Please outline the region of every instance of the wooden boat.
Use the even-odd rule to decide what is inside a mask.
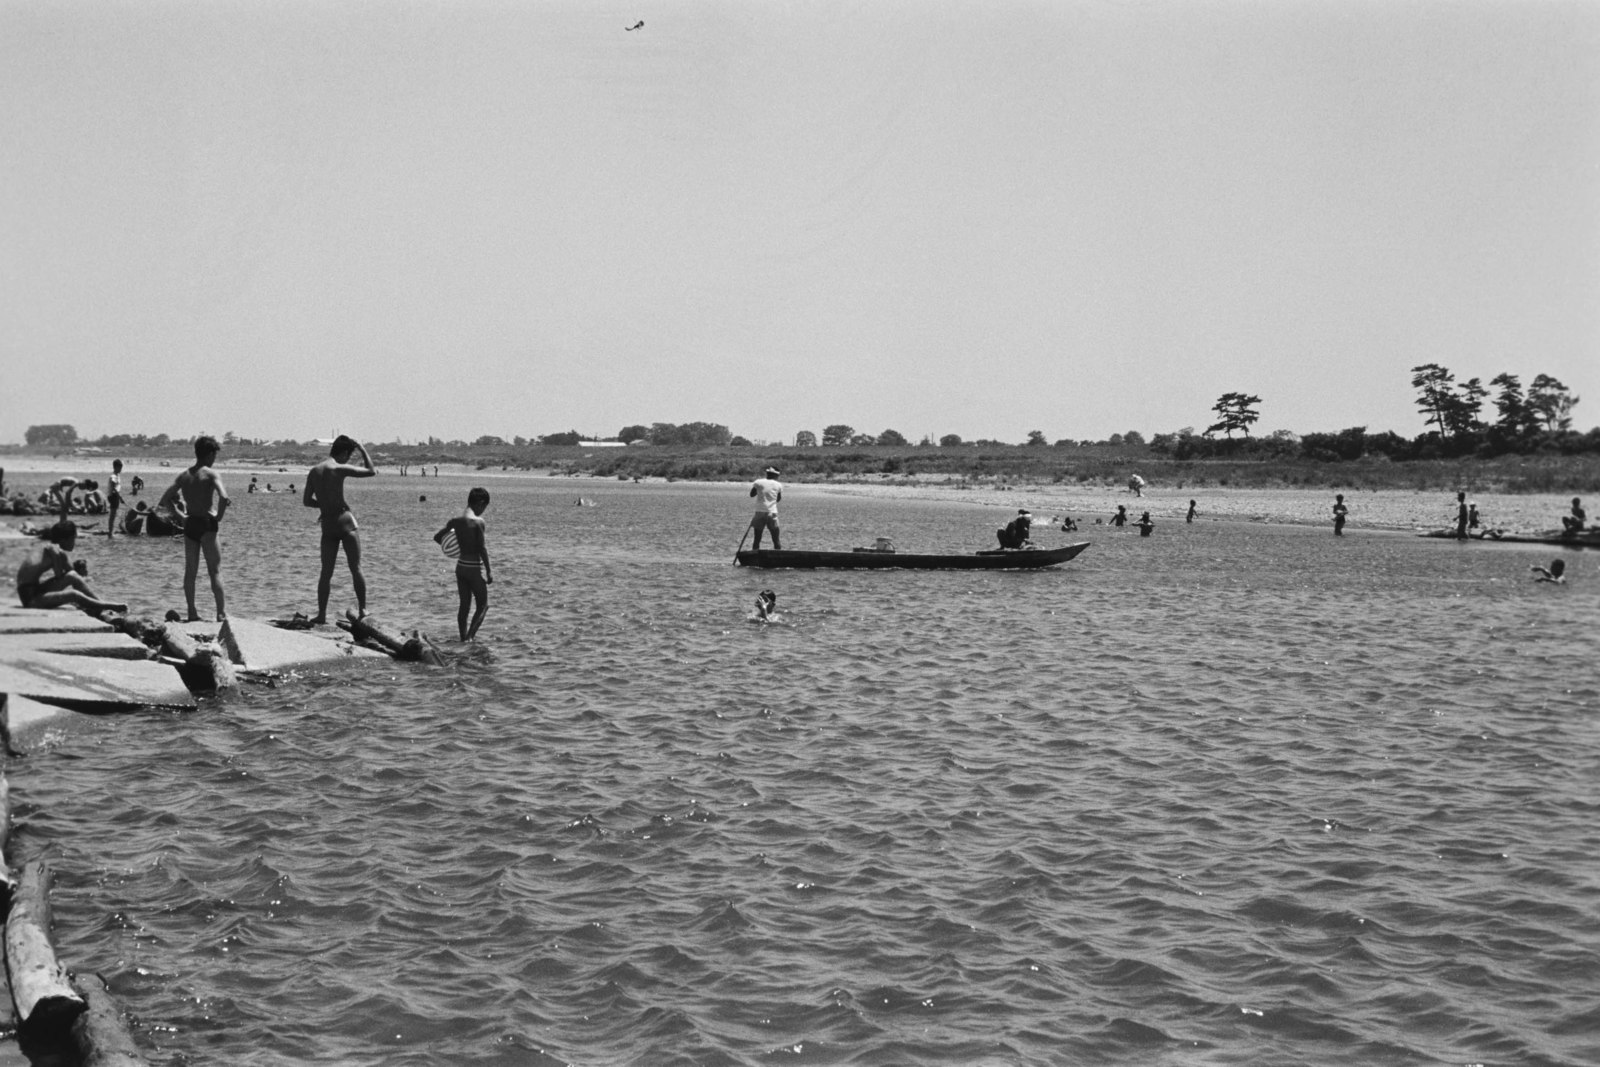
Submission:
[[[1525,533],[1513,533],[1495,530],[1470,532],[1466,539],[1513,544],[1538,544],[1559,547],[1600,547],[1600,529],[1587,529],[1575,535],[1553,529],[1544,531]],[[1420,532],[1418,536],[1428,538],[1457,540],[1455,527]]]
[[[859,549],[853,551],[753,550],[738,551],[735,559],[740,566],[773,569],[973,569],[992,570],[1037,569],[1055,566],[1070,560],[1089,547],[1090,542],[1079,542],[1051,549],[990,550],[967,553],[916,553]]]

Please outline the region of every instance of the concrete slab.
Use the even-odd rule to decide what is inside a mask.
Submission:
[[[153,658],[150,649],[137,639],[119,632],[92,632],[0,634],[0,658],[10,658],[24,651],[40,651],[71,655],[85,655],[134,660]]]
[[[113,632],[111,626],[73,608],[47,610],[28,609],[8,604],[0,607],[0,635],[43,633],[94,633]]]
[[[388,658],[382,653],[357,646],[348,640],[340,640],[332,635],[343,633],[331,630],[326,634],[311,630],[285,630],[260,621],[230,617],[223,625],[218,638],[233,662],[252,670],[278,670],[314,664],[340,662],[360,658]]]
[[[108,711],[130,706],[153,706],[191,708],[197,705],[174,668],[155,661],[140,661],[23,650],[7,651],[0,658],[0,692],[32,698],[45,703],[101,708]]]
[[[42,703],[17,695],[0,695],[0,706],[3,706],[8,735],[12,749],[19,753],[27,753],[47,747],[65,738],[105,727],[105,717],[88,714]]]

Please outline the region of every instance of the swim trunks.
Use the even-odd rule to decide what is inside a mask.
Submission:
[[[217,517],[209,514],[204,515],[192,516],[184,520],[183,531],[185,537],[198,543],[203,540],[205,534],[218,532],[219,524]]]
[[[332,517],[331,522],[328,513],[321,514],[324,537],[339,537],[357,532],[358,528],[355,517],[351,511],[345,510]]]
[[[480,560],[471,560],[457,559],[455,567],[457,574],[465,573],[470,574],[480,574],[484,572],[484,563]]]

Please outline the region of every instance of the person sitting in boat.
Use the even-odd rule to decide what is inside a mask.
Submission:
[[[1574,497],[1572,502],[1569,516],[1563,518],[1564,535],[1573,536],[1583,531],[1586,525],[1586,513],[1581,504],[1581,499]]]
[[[1536,575],[1535,580],[1539,582],[1547,582],[1559,584],[1565,584],[1565,560],[1555,559],[1548,568],[1536,565],[1530,568]]]
[[[61,520],[40,533],[41,543],[30,548],[16,574],[16,591],[22,607],[32,609],[51,609],[71,605],[93,616],[107,612],[126,613],[127,605],[102,600],[81,572],[76,571],[70,554],[76,544],[77,526],[69,520]]]
[[[1028,545],[1031,531],[1031,513],[1026,509],[1019,509],[1017,516],[1004,527],[996,531],[1000,546],[1005,549],[1020,549]]]

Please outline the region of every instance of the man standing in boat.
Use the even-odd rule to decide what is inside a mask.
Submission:
[[[361,566],[361,547],[356,520],[344,499],[344,482],[347,477],[367,478],[375,475],[376,471],[364,446],[342,433],[332,444],[329,457],[309,470],[303,497],[303,506],[320,508],[321,538],[321,570],[318,583],[318,611],[314,623],[325,624],[332,577],[341,546],[345,552],[360,616],[366,616],[366,588]],[[356,451],[360,453],[360,465],[349,462]]]
[[[755,479],[749,491],[749,496],[757,500],[757,507],[751,522],[751,527],[754,531],[753,549],[760,551],[763,530],[770,529],[773,550],[781,550],[780,532],[777,507],[782,497],[782,485],[777,479],[780,473],[776,468],[766,467],[763,478]]]

